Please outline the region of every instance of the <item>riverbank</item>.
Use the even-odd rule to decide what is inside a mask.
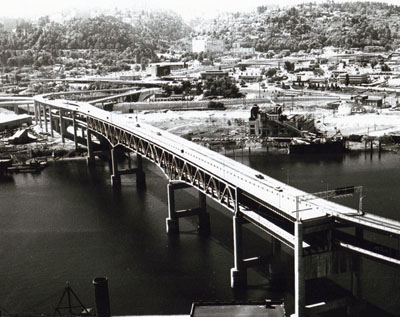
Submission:
[[[52,158],[56,160],[77,157],[82,157],[86,155],[86,149],[82,147],[75,149],[75,145],[74,142],[66,139],[64,144],[59,136],[56,132],[54,137],[51,137],[49,133],[44,132],[39,126],[33,125],[23,130],[27,130],[32,139],[31,141],[23,144],[12,144],[9,140],[16,130],[10,131],[7,133],[3,133],[0,139],[0,158],[6,159],[11,157],[13,163],[24,162],[30,159],[47,159]]]
[[[172,111],[168,110],[152,111],[142,111],[131,114],[118,114],[126,118],[126,124],[147,123],[202,145],[228,156],[251,155],[286,154],[289,152],[287,145],[260,138],[248,137],[248,120],[250,116],[250,110],[253,105],[243,104],[233,106],[226,110],[184,111]],[[301,115],[313,118],[316,126],[328,136],[332,136],[339,132],[346,137],[357,135],[363,137],[361,142],[347,142],[347,148],[351,151],[371,151],[371,141],[373,151],[377,150],[399,152],[399,146],[388,141],[390,134],[400,134],[400,111],[391,111],[383,108],[378,112],[349,115],[339,115],[334,111],[327,109],[324,102],[304,102],[297,101],[286,107],[285,114],[290,115]],[[57,132],[53,138],[38,126],[34,125],[28,128],[36,140],[30,143],[22,145],[15,145],[7,144],[6,140],[12,133],[0,135],[0,156],[7,158],[11,156],[24,158],[41,157],[50,157],[61,158],[78,156],[83,156],[86,150],[82,147],[76,152],[74,142],[67,140],[63,144]],[[385,140],[379,145],[378,137]],[[261,108],[269,106],[261,105]]]
[[[250,110],[253,105],[239,105],[224,111],[143,111],[134,114],[136,122],[144,122],[160,128],[222,153],[231,151],[240,152],[251,152],[255,154],[277,153],[282,154],[289,151],[284,149],[285,145],[276,144],[272,146],[273,142],[260,138],[248,138],[248,120],[250,116]],[[284,113],[289,116],[302,115],[314,119],[315,126],[329,137],[339,134],[351,140],[345,145],[349,151],[370,151],[372,141],[372,150],[391,151],[397,152],[399,148],[391,139],[390,135],[400,135],[400,111],[391,111],[387,109],[381,109],[377,112],[357,114],[339,115],[336,111],[328,109],[325,103],[302,102],[302,103],[293,103],[290,107],[286,106]],[[354,142],[351,137],[359,137],[359,142]],[[122,115],[132,119],[132,114],[128,115]]]

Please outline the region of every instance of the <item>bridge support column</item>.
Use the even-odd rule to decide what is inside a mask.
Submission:
[[[116,153],[115,149],[111,149],[111,162],[112,166],[111,185],[115,188],[120,188],[121,186],[121,177],[118,170],[118,164],[117,160]]]
[[[247,269],[243,262],[243,245],[242,228],[243,220],[242,216],[238,213],[236,213],[233,218],[233,238],[234,246],[233,244],[234,258],[234,266],[231,270],[231,288],[241,288],[247,286]]]
[[[136,184],[137,188],[142,189],[146,187],[145,176],[145,174],[143,170],[142,160],[142,156],[139,154],[137,154],[137,168],[131,168],[130,158],[130,154],[129,153],[128,164],[128,169],[124,169],[118,170],[117,166],[117,162],[115,158],[115,153],[111,155],[111,161],[110,168],[113,172],[113,175],[118,175],[118,176],[111,179],[117,180],[119,177],[119,182],[120,180],[121,175],[134,174],[136,174]],[[117,172],[117,174],[114,173]]]
[[[209,215],[206,210],[206,196],[203,192],[199,192],[199,206],[196,208],[181,210],[176,210],[175,205],[175,200],[174,191],[180,189],[187,188],[191,186],[182,182],[171,182],[167,185],[168,195],[168,217],[166,220],[166,230],[168,234],[179,233],[179,218],[191,216],[198,216],[198,230],[204,233],[209,232],[210,228],[210,224]]]
[[[76,119],[75,115],[76,117],[76,113],[74,110],[72,113],[73,123],[74,139],[75,146],[75,150],[78,150],[78,146],[77,133],[77,126]]]
[[[95,159],[93,150],[93,146],[91,138],[91,132],[88,128],[87,130],[87,157],[86,159],[88,167],[96,165],[95,164]],[[82,130],[83,132],[83,129]]]
[[[43,107],[44,111],[44,120],[45,130],[47,134],[48,132],[48,128],[47,113],[47,107],[45,106]]]
[[[26,104],[27,108],[27,114],[30,115],[30,104],[28,103]]]
[[[38,124],[38,105],[36,101],[34,101],[34,111],[35,123]]]
[[[49,108],[49,115],[50,131],[51,137],[54,137],[54,130],[53,121],[52,110],[53,109]]]
[[[360,255],[358,254],[354,254],[352,260],[351,277],[350,275],[351,286],[350,284],[352,294],[354,297],[361,298],[360,274],[361,266],[361,262]],[[355,227],[355,236],[358,241],[362,241],[364,233],[362,228]]]
[[[42,105],[38,104],[38,109],[39,123],[41,129],[42,127],[42,111],[41,106]]]
[[[18,105],[14,105],[14,113],[18,115],[19,113],[19,109]]]
[[[302,223],[300,220],[296,220],[294,224],[295,228],[295,232],[294,259],[294,269],[295,287],[294,291],[295,309],[295,317],[301,317],[305,316],[305,281],[304,270],[303,247],[303,232]]]
[[[175,233],[179,233],[179,220],[177,216],[177,213],[175,209],[174,184],[169,183],[167,186],[168,206],[168,217],[166,220],[166,230],[168,234]]]
[[[136,179],[136,184],[138,188],[144,188],[146,187],[146,183],[145,174],[143,170],[143,168],[142,155],[138,154],[137,155],[137,160]]]
[[[209,233],[210,231],[210,215],[207,211],[206,202],[206,195],[202,192],[199,191],[199,204],[198,223],[198,230],[203,233]]]
[[[61,108],[59,111],[60,128],[60,132],[63,144],[64,142],[65,144],[64,128],[65,122],[63,120],[63,111]]]

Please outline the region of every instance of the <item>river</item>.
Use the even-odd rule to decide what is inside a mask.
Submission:
[[[230,269],[233,265],[231,221],[227,212],[213,202],[209,203],[211,218],[211,236],[198,235],[195,219],[180,219],[181,235],[170,237],[165,233],[165,219],[167,215],[166,181],[156,166],[145,162],[147,189],[136,190],[134,176],[123,176],[121,191],[111,189],[108,164],[98,161],[95,169],[87,169],[85,160],[54,161],[39,174],[16,174],[0,181],[0,255],[0,308],[12,314],[52,315],[68,281],[86,307],[94,307],[94,290],[91,281],[94,277],[107,276],[109,280],[111,311],[114,315],[189,313],[192,301],[233,300],[261,300],[265,298],[284,298],[289,312],[293,301],[291,279],[278,287],[268,280],[266,270],[249,270],[249,289],[237,292],[230,288]],[[311,192],[352,185],[363,185],[365,198],[363,204],[365,210],[383,216],[400,220],[398,209],[400,180],[400,155],[392,153],[376,154],[353,153],[344,155],[293,156],[283,155],[240,157],[236,159],[282,181]],[[400,309],[400,296],[398,290],[400,270],[387,265],[363,259],[361,278],[362,297],[390,313],[397,314]],[[246,230],[246,253],[253,256],[268,249],[268,244],[260,237],[263,233],[253,230]],[[179,192],[178,200],[181,208],[194,207],[196,194],[193,190]],[[348,285],[348,274],[337,278],[339,284]],[[283,267],[292,261],[282,254]]]

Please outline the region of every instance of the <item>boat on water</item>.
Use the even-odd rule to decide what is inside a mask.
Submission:
[[[400,135],[391,135],[391,137],[394,143],[399,144],[400,144]]]
[[[8,173],[9,172],[18,173],[38,173],[42,170],[47,166],[47,162],[45,161],[31,160],[24,163],[19,163],[13,164],[7,168]]]
[[[306,153],[342,153],[347,151],[346,144],[345,140],[343,138],[337,139],[331,139],[319,138],[319,139],[308,141],[297,140],[293,142],[293,140],[289,145],[289,154]]]
[[[10,159],[0,159],[0,174],[4,174],[6,172],[8,168],[12,166],[12,160]]]

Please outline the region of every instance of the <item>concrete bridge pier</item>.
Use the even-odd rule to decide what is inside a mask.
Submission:
[[[174,194],[175,190],[191,187],[190,185],[182,182],[171,182],[167,185],[168,195],[168,217],[166,220],[166,230],[168,234],[175,234],[179,233],[179,218],[191,216],[198,216],[198,227],[199,231],[205,233],[209,232],[210,228],[210,222],[209,215],[206,209],[206,196],[203,192],[199,192],[199,206],[196,208],[181,210],[176,210],[175,203],[175,198]]]
[[[64,142],[65,144],[65,130],[64,132],[65,128],[65,123],[63,119],[63,110],[60,109],[59,112],[60,128],[60,132],[63,144]]]
[[[301,317],[305,316],[305,271],[304,266],[303,243],[303,225],[301,220],[296,220],[294,224],[295,234],[294,257],[294,267],[295,289],[294,302],[295,310],[295,317]]]
[[[121,178],[120,174],[118,170],[118,165],[116,152],[115,148],[112,148],[111,151],[111,166],[112,170],[111,181],[111,185],[115,188],[120,188],[121,186]]]
[[[92,133],[91,132],[88,128],[87,131],[87,157],[86,159],[88,167],[96,165],[95,164],[95,158],[93,148],[93,144],[91,138]],[[83,129],[82,130],[83,132]]]
[[[48,127],[47,112],[47,107],[45,106],[43,107],[44,117],[44,124],[46,133],[48,133]]]
[[[137,168],[131,168],[130,153],[128,159],[128,169],[124,169],[118,170],[118,164],[115,150],[111,150],[111,161],[110,168],[114,174],[111,177],[113,186],[121,186],[121,175],[136,174],[136,184],[137,188],[142,189],[146,187],[145,172],[144,174],[142,160],[142,155],[137,154]]]
[[[38,109],[39,125],[41,129],[42,127],[42,111],[41,106],[42,105],[38,104]]]
[[[78,150],[78,144],[77,129],[76,116],[76,112],[74,111],[72,111],[73,126],[74,136],[75,150]]]
[[[18,115],[19,113],[19,109],[18,105],[14,105],[14,113]]]
[[[361,299],[361,287],[360,282],[361,284],[360,276],[361,266],[361,262],[360,255],[356,254],[354,254],[352,259],[352,263],[350,273],[350,281],[351,285],[350,286],[352,295],[357,298]],[[362,241],[364,238],[364,231],[362,228],[356,227],[355,230],[355,236],[358,241]]]
[[[35,124],[38,124],[38,105],[36,101],[34,101],[34,114]]]
[[[50,107],[49,111],[49,115],[50,131],[51,137],[54,137],[54,126],[52,113],[52,109]]]
[[[247,268],[244,264],[243,259],[243,242],[242,227],[244,220],[242,216],[237,212],[233,217],[233,238],[234,246],[233,244],[234,260],[234,267],[230,270],[231,276],[231,288],[242,288],[247,286]]]
[[[204,193],[199,191],[199,204],[198,223],[198,230],[202,233],[209,233],[210,231],[210,215],[207,211],[206,202],[206,196]]]
[[[146,187],[146,183],[145,174],[143,170],[143,162],[142,155],[138,154],[137,155],[137,168],[133,170],[135,170],[136,178],[136,183],[138,188],[144,188]]]

